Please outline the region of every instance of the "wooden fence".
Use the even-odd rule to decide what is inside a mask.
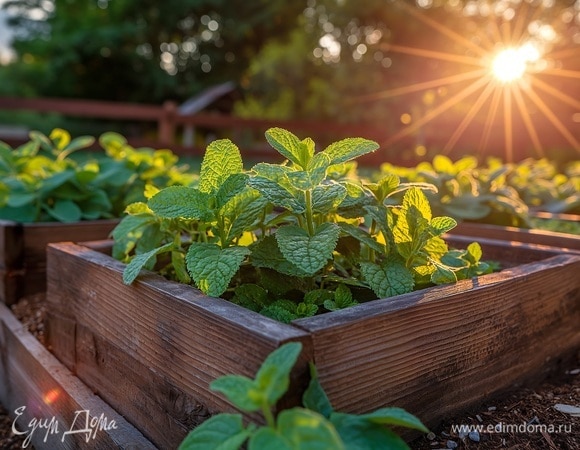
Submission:
[[[147,146],[155,148],[169,148],[179,154],[193,155],[201,154],[206,143],[199,135],[205,135],[208,139],[218,137],[230,137],[239,145],[245,155],[264,156],[265,152],[272,151],[265,142],[263,136],[266,129],[276,126],[288,129],[301,137],[311,136],[318,144],[324,145],[342,138],[357,136],[375,140],[380,143],[386,141],[388,137],[384,129],[369,126],[317,121],[247,119],[216,113],[197,113],[193,115],[181,115],[176,103],[168,101],[162,105],[135,104],[104,101],[64,99],[52,98],[28,98],[0,97],[0,111],[31,111],[43,113],[57,113],[67,117],[79,117],[141,123],[148,123],[154,130],[153,137],[135,136],[128,136],[129,142],[135,146]],[[18,140],[12,137],[5,140],[0,133],[0,140],[13,143]]]

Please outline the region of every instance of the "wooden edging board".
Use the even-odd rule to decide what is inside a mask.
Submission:
[[[99,449],[152,450],[156,448],[141,433],[94,393],[76,377],[24,328],[6,305],[0,303],[0,401],[6,408],[25,439],[24,444],[41,450],[70,449]]]
[[[207,297],[191,287],[172,282],[150,272],[143,274],[131,287],[121,283],[124,265],[99,251],[70,243],[50,244],[48,250],[48,339],[55,354],[96,392],[128,418],[160,448],[171,448],[176,440],[167,436],[184,436],[187,428],[203,420],[204,413],[234,410],[233,406],[207,388],[210,382],[223,374],[253,375],[266,355],[286,341],[300,340],[306,348],[293,375],[293,386],[283,406],[297,405],[308,379],[307,361],[315,362],[322,384],[336,410],[359,413],[386,406],[402,406],[432,427],[447,413],[457,412],[519,381],[540,375],[547,361],[580,347],[580,278],[580,256],[569,250],[478,238],[486,257],[504,262],[504,271],[387,299],[375,300],[344,310],[295,321],[290,325],[281,324],[221,299]],[[448,240],[456,247],[465,247],[473,238],[449,235]]]
[[[482,224],[466,222],[461,222],[451,232],[452,235],[458,235],[477,236],[474,239],[482,238],[503,240],[556,247],[567,248],[580,251],[580,236],[572,234],[547,231],[536,229],[527,229],[486,224]]]
[[[107,238],[110,233],[119,221],[115,219],[107,220],[85,221],[70,223],[47,222],[39,223],[21,223],[5,220],[0,220],[0,303],[13,304],[20,298],[34,293],[43,292],[46,288],[46,245],[51,242],[69,241],[80,242]]]

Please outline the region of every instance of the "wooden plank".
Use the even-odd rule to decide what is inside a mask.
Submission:
[[[74,376],[29,333],[28,333],[5,305],[0,304],[0,400],[10,413],[23,432],[29,432],[32,443],[36,449],[99,449],[106,450],[115,448],[124,449],[156,449],[149,441],[120,415],[91,391],[79,379]],[[68,431],[85,429],[85,417],[100,422],[93,434],[83,433],[66,434]],[[30,424],[33,419],[52,424],[51,432],[40,428],[33,432]]]
[[[336,409],[359,413],[390,405],[402,407],[421,418],[427,425],[434,425],[443,417],[453,414],[525,378],[538,375],[549,360],[574,350],[580,346],[580,280],[577,275],[580,271],[580,255],[565,254],[450,285],[436,287],[389,299],[379,300],[337,312],[293,322],[312,334],[316,364],[323,385]]]
[[[119,221],[118,219],[106,220],[86,221],[71,223],[64,223],[52,222],[19,224],[11,221],[0,221],[0,301],[9,305],[26,295],[42,292],[46,289],[46,247],[49,242],[71,241],[77,242],[107,238]]]
[[[552,232],[543,230],[531,229],[525,229],[513,227],[505,227],[494,225],[463,222],[451,231],[451,235],[466,235],[484,238],[499,239],[510,241],[519,242],[580,250],[580,236],[571,234]]]
[[[266,356],[285,342],[302,341],[304,349],[292,376],[292,391],[279,406],[299,405],[308,377],[308,361],[313,358],[308,334],[294,327],[277,322],[221,299],[207,297],[189,286],[168,281],[152,273],[142,276],[131,287],[122,283],[123,264],[102,253],[71,243],[59,243],[48,246],[48,283],[47,296],[49,315],[47,339],[55,355],[69,366],[81,379],[111,402],[116,401],[115,406],[156,444],[161,446],[167,443],[166,428],[158,426],[169,421],[177,423],[191,416],[191,409],[203,405],[201,410],[216,411],[234,410],[233,406],[220,396],[209,390],[209,382],[225,374],[239,374],[253,376]],[[52,329],[57,328],[61,319],[73,321],[76,325],[60,331],[55,339]],[[180,400],[168,408],[167,399],[159,400],[158,388]],[[143,411],[143,401],[136,398],[140,395],[154,397],[147,400],[148,410]],[[74,348],[66,344],[66,339],[75,343]],[[105,394],[104,389],[112,389],[113,393]]]

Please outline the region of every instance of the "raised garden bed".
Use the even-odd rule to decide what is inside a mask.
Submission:
[[[48,222],[40,223],[19,223],[0,219],[0,303],[13,304],[21,297],[45,291],[46,287],[46,245],[51,242],[69,241],[78,242],[90,240],[106,239],[119,220],[108,220],[86,221],[71,223]]]
[[[22,432],[26,432],[24,444],[28,445],[32,444],[37,449],[128,449],[156,449],[153,445],[136,429],[76,377],[61,363],[31,334],[22,325],[6,305],[0,303],[0,402],[8,411]],[[86,430],[84,420],[88,420],[90,431],[85,432],[67,433],[71,431]]]
[[[549,231],[537,229],[528,229],[487,224],[483,224],[466,222],[461,222],[452,230],[452,234],[457,235],[473,236],[477,239],[482,238],[496,239],[533,244],[565,248],[580,251],[580,235]]]
[[[48,245],[48,342],[57,358],[161,448],[174,448],[190,429],[213,412],[234,409],[224,399],[207,389],[211,380],[228,373],[253,375],[266,355],[287,341],[300,340],[305,348],[293,374],[294,385],[282,406],[297,404],[308,379],[307,360],[315,361],[322,384],[336,409],[357,413],[366,412],[388,405],[403,407],[429,425],[435,425],[443,416],[465,408],[520,381],[539,379],[549,360],[569,354],[580,346],[580,280],[576,275],[580,269],[580,255],[567,250],[478,238],[487,259],[500,260],[505,268],[501,272],[363,304],[347,309],[282,324],[221,299],[207,297],[194,288],[168,281],[152,272],[142,276],[131,286],[122,284],[123,265],[106,254],[107,245],[88,246],[69,243]],[[447,240],[455,247],[465,246],[474,239],[451,235]]]

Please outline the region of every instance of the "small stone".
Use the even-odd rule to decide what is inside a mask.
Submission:
[[[480,415],[476,415],[477,420],[481,423],[483,422],[483,420]]]
[[[471,431],[473,432],[469,432],[468,436],[470,440],[471,440],[474,442],[480,442],[480,435],[478,431]]]
[[[446,447],[449,449],[456,449],[458,447],[458,443],[452,440],[448,440],[446,443]]]
[[[431,441],[433,441],[436,437],[435,433],[431,432],[429,432],[426,436],[427,439]]]
[[[573,375],[577,375],[580,374],[580,369],[574,369],[569,371],[569,374]]]
[[[490,406],[489,408],[488,406],[488,411],[496,411],[497,408],[494,406]]]
[[[441,434],[441,436],[448,438],[452,436],[448,433],[444,431],[442,431]]]
[[[458,434],[458,437],[463,440],[464,439],[468,436],[468,433],[464,431],[460,431]]]

